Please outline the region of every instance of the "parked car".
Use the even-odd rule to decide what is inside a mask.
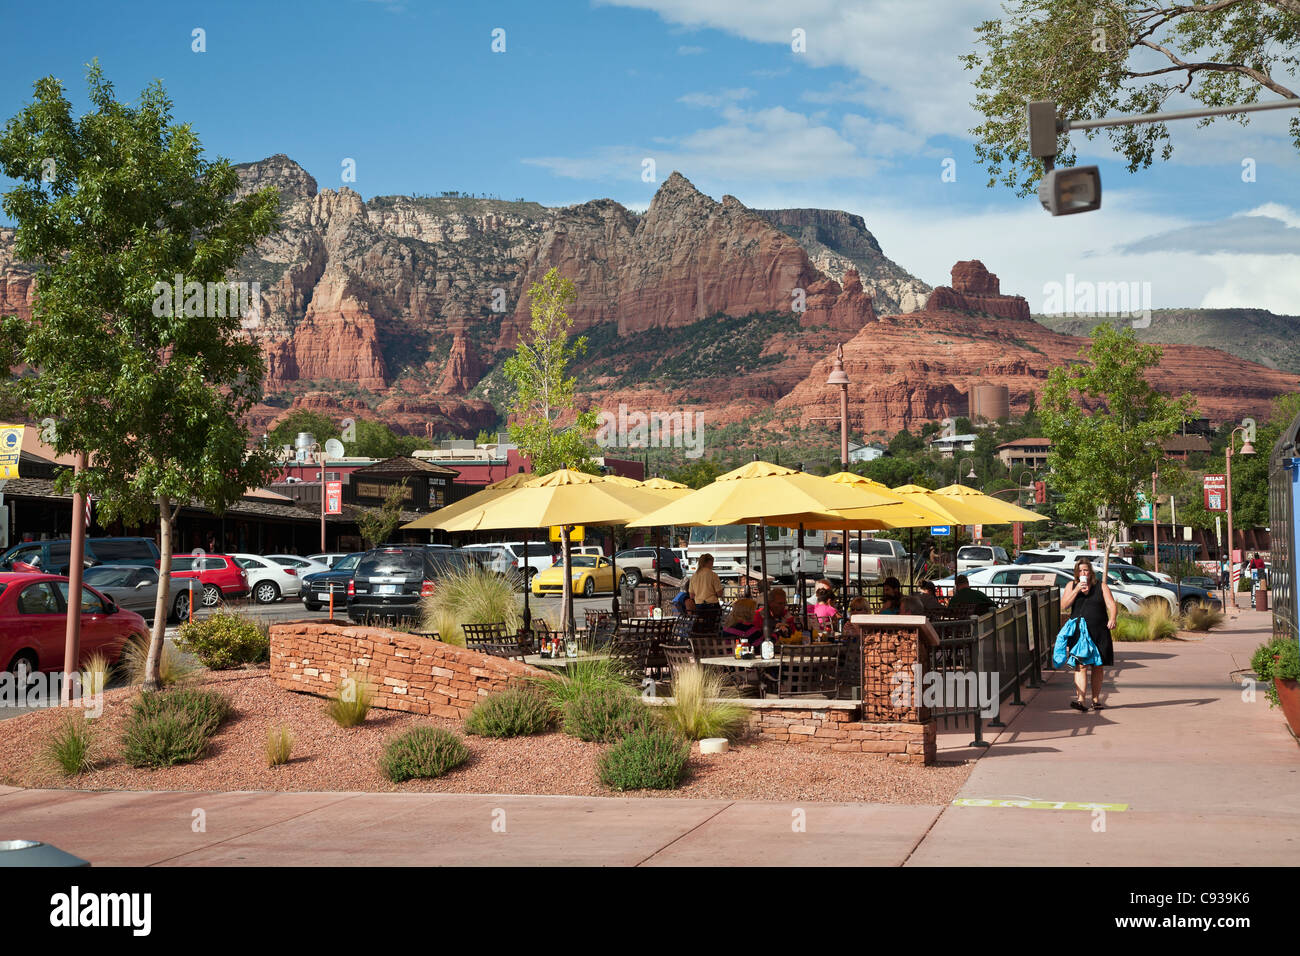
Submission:
[[[372,549],[362,556],[348,584],[347,606],[349,618],[356,623],[372,619],[410,619],[419,617],[421,597],[433,594],[439,579],[451,572],[465,569],[476,562],[476,557],[454,549],[432,549],[419,545],[398,545]]]
[[[1165,583],[1154,576],[1152,572],[1126,565],[1111,565],[1107,580],[1113,585],[1117,583],[1127,589],[1145,597],[1162,597],[1169,603],[1171,613],[1185,612],[1199,603],[1205,603],[1216,608],[1222,607],[1220,600],[1210,589],[1184,584],[1178,585]]]
[[[329,566],[322,562],[295,555],[273,554],[264,556],[266,560],[287,568],[292,568],[300,575],[307,573],[314,573],[319,571],[328,570]]]
[[[549,544],[538,541],[531,542],[505,542],[503,546],[510,549],[514,555],[527,576],[527,581],[531,582],[533,576],[537,573],[551,567],[554,562],[554,552]]]
[[[333,593],[336,606],[341,609],[346,605],[349,583],[358,564],[366,552],[353,552],[338,559],[328,571],[316,572],[302,576],[301,595],[302,600],[307,610],[316,611],[329,604],[331,592]]]
[[[326,553],[319,553],[306,556],[306,560],[324,564],[327,568],[332,569],[337,561],[351,553],[349,552],[330,552]],[[310,573],[318,573],[316,572],[307,572]]]
[[[1051,564],[1035,565],[992,566],[973,570],[965,575],[971,587],[977,588],[1020,587],[1020,581],[1026,574],[1051,574],[1055,579],[1056,586],[1063,589],[1074,580],[1071,568]],[[1119,607],[1131,612],[1139,610],[1142,598],[1126,589],[1111,583],[1111,591]],[[950,596],[955,586],[955,575],[933,581],[940,597]]]
[[[877,583],[892,575],[900,580],[906,580],[910,559],[901,541],[883,538],[864,538],[859,542],[856,537],[851,537],[849,543],[850,579]],[[824,577],[841,585],[844,579],[842,547],[827,547],[824,557]]]
[[[104,537],[85,539],[85,555],[91,565],[104,564],[155,566],[160,552],[152,539],[140,537]],[[71,541],[66,539],[22,543],[9,548],[0,558],[0,571],[23,570],[15,567],[15,562],[45,573],[66,574],[70,565]]]
[[[654,578],[660,573],[680,579],[685,576],[680,560],[670,548],[639,547],[616,552],[615,559],[621,578],[625,578],[628,586],[637,587],[643,579]]]
[[[462,550],[466,552],[482,556],[488,569],[504,576],[513,576],[518,574],[518,559],[512,550],[503,545],[487,544],[466,545]]]
[[[160,577],[157,568],[126,565],[99,565],[83,570],[83,582],[114,601],[121,608],[139,613],[150,624],[154,618]],[[182,578],[173,576],[169,588],[169,616],[181,619],[188,617],[191,598],[198,607],[198,582],[191,578]]]
[[[602,556],[605,554],[603,546],[597,545],[589,545],[575,544],[570,547],[571,554],[575,554]]]
[[[959,548],[957,554],[957,571],[960,573],[977,568],[995,565],[1005,565],[1010,563],[1010,559],[1005,549],[996,546],[984,545],[967,545]]]
[[[1071,568],[1079,558],[1088,558],[1099,572],[1104,555],[1100,551],[1058,550],[1039,550],[1023,551],[1018,554],[1013,563],[1018,564],[1060,564]],[[1110,564],[1136,567],[1133,562],[1117,554],[1111,553]],[[1167,573],[1148,572],[1158,579],[1167,583],[1172,583],[1172,579]]]
[[[219,554],[207,554],[197,557],[189,553],[172,557],[172,577],[197,579],[202,586],[201,605],[207,607],[215,607],[225,600],[242,597],[250,593],[250,589],[247,574],[231,556]]]
[[[1179,579],[1178,583],[1185,587],[1195,587],[1210,591],[1218,590],[1220,586],[1219,580],[1208,576],[1186,576]]]
[[[694,570],[692,565],[686,548],[673,547],[669,549],[678,559],[684,575],[689,576]]]
[[[0,572],[0,660],[7,671],[17,674],[20,680],[37,671],[55,671],[63,669],[68,600],[68,581],[66,577],[51,574]],[[95,653],[102,653],[112,665],[120,658],[122,646],[135,635],[147,640],[149,632],[144,618],[132,611],[120,607],[91,587],[83,586],[81,598],[81,627],[80,648],[83,661]]]
[[[614,566],[610,559],[596,555],[573,555],[571,559],[571,576],[573,592],[589,598],[599,592],[613,593],[614,588]],[[540,597],[549,594],[563,594],[564,572],[562,565],[558,564],[534,576],[531,587],[533,594]],[[620,563],[619,570],[620,585],[632,585],[632,575],[637,573],[635,568],[625,571]]]
[[[246,573],[252,597],[259,603],[265,604],[273,603],[283,597],[288,598],[297,597],[301,592],[302,586],[299,569],[285,564],[279,563],[269,558],[243,553],[235,553],[231,555]]]

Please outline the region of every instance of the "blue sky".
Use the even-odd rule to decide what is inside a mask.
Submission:
[[[1174,161],[1131,175],[1097,141],[1080,158],[1102,164],[1105,195],[1101,212],[1056,220],[1004,188],[989,189],[971,148],[970,77],[955,60],[972,46],[972,27],[999,9],[993,0],[622,0],[599,2],[434,4],[420,0],[321,0],[317,2],[49,2],[39,6],[5,2],[0,47],[0,115],[11,116],[29,100],[34,79],[54,73],[84,107],[83,63],[97,56],[124,99],[159,77],[175,102],[175,116],[193,124],[209,152],[241,163],[283,151],[300,163],[326,188],[339,188],[342,160],[354,158],[362,196],[455,189],[564,205],[606,196],[640,209],[674,168],[716,199],[729,192],[751,206],[826,206],[861,213],[889,256],[930,284],[945,283],[954,260],[978,257],[1037,308],[1046,284],[1066,278],[1150,282],[1153,306],[1236,305],[1300,314],[1300,158],[1285,142],[1285,111],[1258,116],[1249,127],[1176,125]],[[1256,159],[1256,182],[1241,181],[1241,161]],[[805,52],[790,49],[793,29],[805,30]],[[192,51],[194,29],[205,30],[206,52]],[[957,181],[941,181],[942,163],[952,158]],[[505,53],[491,50],[496,28],[505,30]],[[641,179],[645,159],[655,160],[655,182]]]

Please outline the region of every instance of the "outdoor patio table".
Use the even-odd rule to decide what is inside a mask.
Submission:
[[[762,671],[775,667],[780,667],[779,655],[769,659],[764,659],[759,654],[751,658],[736,658],[732,656],[724,656],[700,658],[699,663],[703,666],[707,666],[727,668],[739,668],[751,672],[754,679],[754,685],[758,692],[759,696],[764,696],[764,689],[761,677]]]
[[[608,659],[609,655],[602,653],[582,653],[573,658],[565,657],[543,657],[539,654],[525,655],[524,662],[534,667],[556,669],[567,669],[570,664]]]

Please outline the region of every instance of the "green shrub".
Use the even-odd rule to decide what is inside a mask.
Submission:
[[[449,572],[439,579],[433,593],[422,601],[423,630],[436,631],[443,642],[464,647],[462,624],[487,624],[503,622],[509,633],[515,633],[522,624],[522,613],[516,593],[516,582],[489,570],[475,566]]]
[[[604,688],[585,693],[566,702],[563,708],[563,729],[566,734],[588,741],[605,742],[617,741],[637,729],[647,727],[654,719],[647,706],[627,689]]]
[[[723,687],[722,675],[715,670],[707,670],[697,664],[677,669],[672,686],[673,703],[663,708],[663,717],[689,740],[719,737],[734,739],[744,730],[749,712],[739,704],[723,698],[736,695],[733,689]]]
[[[94,761],[91,754],[94,743],[93,729],[90,721],[82,712],[70,712],[54,731],[45,745],[43,755],[46,763],[66,776],[72,776],[94,770]]]
[[[286,764],[289,760],[292,752],[294,741],[292,733],[287,727],[283,726],[268,729],[268,733],[265,750],[268,766],[273,767]]]
[[[483,699],[475,705],[466,719],[465,728],[468,733],[488,737],[508,737],[532,735],[549,731],[555,722],[556,715],[552,706],[535,688],[511,688]]]
[[[1193,631],[1207,632],[1221,627],[1225,624],[1226,618],[1223,612],[1204,602],[1199,602],[1189,607],[1182,617],[1182,624],[1185,629]]]
[[[1251,666],[1260,681],[1269,683],[1266,693],[1272,707],[1280,706],[1275,683],[1279,679],[1300,680],[1300,642],[1288,637],[1275,637],[1257,648],[1252,657]]]
[[[397,783],[414,778],[437,778],[468,760],[469,751],[459,736],[443,729],[422,725],[398,735],[387,742],[380,760],[380,769],[390,781]]]
[[[123,736],[124,757],[131,766],[155,768],[193,761],[201,755],[220,726],[231,712],[229,701],[217,691],[183,687],[141,696],[134,702]]]
[[[350,728],[360,725],[365,720],[373,700],[373,687],[364,675],[355,675],[341,680],[335,696],[326,707],[327,714],[341,727]]]
[[[1145,642],[1172,638],[1177,635],[1178,621],[1172,617],[1167,602],[1160,600],[1143,601],[1136,615],[1121,611],[1117,619],[1117,626],[1112,633],[1113,640],[1132,642]]]
[[[248,663],[260,663],[269,659],[269,632],[267,626],[233,613],[219,612],[205,618],[181,624],[175,640],[178,649],[192,654],[211,670],[232,669]]]
[[[609,690],[631,693],[636,684],[618,662],[603,657],[572,661],[562,675],[537,679],[536,685],[557,712],[562,712],[568,702],[595,692]]]
[[[649,789],[674,789],[684,777],[690,752],[690,744],[673,728],[662,726],[644,726],[633,731],[609,749],[598,762],[599,779],[605,786],[618,791]]]
[[[129,683],[135,685],[143,684],[144,680],[149,646],[149,638],[139,635],[135,635],[124,644],[119,664],[126,676]],[[164,688],[180,684],[194,676],[196,670],[195,666],[184,660],[178,650],[164,641],[159,666],[159,680]]]

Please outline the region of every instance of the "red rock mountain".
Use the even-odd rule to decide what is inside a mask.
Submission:
[[[1022,411],[1054,365],[1075,359],[1085,339],[1054,333],[1031,320],[1025,299],[1001,292],[998,279],[975,260],[954,265],[952,285],[931,289],[886,258],[861,218],[833,210],[752,210],[730,195],[715,202],[674,172],[640,215],[608,199],[563,208],[458,195],[362,198],[350,189],[318,190],[314,178],[281,154],[239,167],[243,192],[271,184],[281,190],[282,229],[242,260],[238,278],[258,283],[260,293],[244,323],[261,342],[267,361],[268,404],[257,409],[259,426],[300,405],[344,416],[370,413],[407,432],[472,432],[498,424],[503,396],[499,366],[530,319],[525,290],[553,267],[575,282],[574,326],[589,338],[589,352],[575,370],[587,401],[600,407],[704,411],[709,424],[743,423],[777,409],[779,421],[805,423],[839,414],[824,380],[835,344],[845,344],[856,431],[869,435],[965,412],[969,386],[983,382],[1007,384],[1013,409]],[[1156,383],[1172,392],[1192,391],[1212,418],[1264,413],[1273,394],[1300,386],[1298,378],[1203,348],[1168,345]],[[0,313],[30,314],[34,293],[31,271],[12,261],[12,230],[0,230]]]

